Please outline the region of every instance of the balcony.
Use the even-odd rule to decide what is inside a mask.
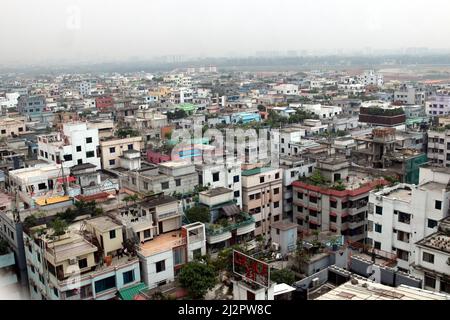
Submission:
[[[212,244],[230,239],[232,235],[231,234],[232,231],[237,230],[237,235],[245,234],[255,230],[255,219],[245,213],[242,213],[233,217],[233,221],[229,222],[228,221],[222,224],[206,224],[206,232],[208,243]]]

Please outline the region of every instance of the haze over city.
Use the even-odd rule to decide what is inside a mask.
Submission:
[[[423,1],[400,0],[396,1],[318,0],[293,1],[285,0],[275,2],[264,0],[253,1],[221,0],[216,1],[196,0],[191,1],[167,0],[96,1],[80,0],[67,1],[45,0],[39,1],[7,0],[1,2],[0,37],[2,44],[1,65],[32,64],[50,64],[58,62],[97,62],[145,59],[166,55],[179,55],[197,57],[251,56],[281,52],[295,54],[337,54],[358,53],[375,54],[408,48],[443,49],[448,49],[444,41],[450,37],[450,21],[447,17],[450,7],[450,2],[439,0]],[[427,16],[428,8],[433,8],[432,24]]]

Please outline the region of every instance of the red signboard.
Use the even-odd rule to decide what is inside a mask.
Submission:
[[[266,263],[258,260],[242,253],[238,251],[234,250],[233,253],[233,272],[243,277],[247,280],[251,281],[267,288],[270,286],[270,266]]]

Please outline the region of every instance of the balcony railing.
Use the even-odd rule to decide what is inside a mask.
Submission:
[[[231,223],[227,226],[225,226],[209,224],[206,226],[206,234],[211,236],[218,235],[219,235],[225,232],[229,232],[237,229],[241,227],[247,226],[253,223],[255,223],[255,219],[253,217],[245,215],[241,215],[243,216],[245,220],[239,222]]]
[[[179,216],[181,214],[177,211],[173,211],[169,212],[161,214],[158,215],[159,220],[165,219],[171,217]]]

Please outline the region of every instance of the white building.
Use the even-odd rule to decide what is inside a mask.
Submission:
[[[326,106],[319,104],[290,104],[290,107],[295,108],[300,108],[306,111],[308,111],[317,115],[321,119],[326,119],[333,118],[337,116],[342,113],[342,108],[337,106]]]
[[[435,95],[428,98],[425,104],[426,104],[426,114],[430,116],[438,116],[449,115],[450,113],[450,95]]]
[[[383,86],[384,82],[384,78],[382,74],[377,73],[373,70],[366,70],[358,77],[362,84],[365,85]]]
[[[273,87],[273,90],[275,90],[277,94],[292,95],[298,95],[298,85],[292,84],[280,84]]]
[[[449,208],[450,192],[447,188],[447,184],[450,178],[450,170],[423,166],[420,170],[419,185],[400,184],[377,191],[372,191],[369,196],[368,229],[369,242],[374,249],[397,255],[397,266],[401,271],[409,272],[416,255],[415,243],[437,231],[437,222],[447,216]]]
[[[215,188],[222,187],[227,188],[233,190],[233,198],[238,206],[242,208],[241,179],[241,162],[237,161],[229,161],[225,163],[215,164],[200,164],[196,165],[196,170],[199,175],[199,184],[204,186],[208,186],[211,188]]]
[[[25,255],[27,261],[31,299],[36,300],[107,300],[115,297],[119,290],[135,285],[141,281],[139,262],[137,257],[123,251],[122,227],[107,216],[100,216],[70,225],[63,235],[57,236],[52,236],[53,230],[46,225],[38,226],[33,228],[46,228],[47,234],[40,235],[31,231],[24,234]]]
[[[89,163],[95,165],[97,169],[101,169],[101,162],[97,150],[99,145],[98,128],[88,128],[86,123],[67,123],[63,125],[63,133],[54,133],[46,135],[38,135],[38,159],[44,160],[58,164],[62,162],[65,168],[71,167],[78,164]]]
[[[90,82],[81,82],[79,85],[79,90],[78,90],[80,95],[83,96],[87,96],[91,94],[92,86]]]
[[[292,127],[294,128],[286,128],[281,130],[279,134],[279,152],[280,156],[290,156],[295,153],[292,152],[293,144],[297,144],[301,142],[302,136],[303,138],[306,134],[306,130],[302,128],[298,128]]]

